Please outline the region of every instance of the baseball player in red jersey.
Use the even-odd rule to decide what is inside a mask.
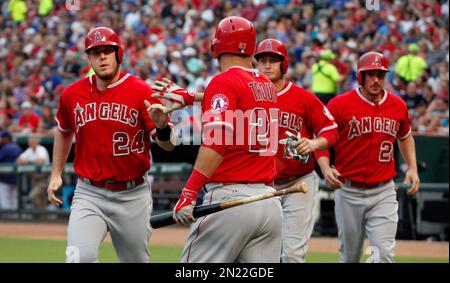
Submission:
[[[273,191],[273,181],[276,175],[276,165],[275,160],[278,144],[277,133],[278,114],[276,90],[272,82],[252,67],[252,59],[256,46],[256,31],[254,25],[244,18],[231,16],[224,19],[218,24],[211,46],[213,56],[218,59],[222,73],[213,78],[205,91],[202,104],[203,116],[203,143],[200,148],[193,172],[186,184],[174,209],[174,219],[181,224],[195,221],[192,213],[195,205],[198,192],[203,188],[206,192],[202,204],[216,203],[225,200],[239,199]],[[278,262],[281,246],[281,226],[282,214],[279,199],[269,199],[217,213],[200,218],[193,224],[183,251],[182,262]]]
[[[337,138],[337,126],[327,108],[315,95],[283,78],[288,68],[288,55],[287,50],[283,43],[275,39],[265,39],[258,45],[255,57],[258,62],[258,69],[268,77],[275,85],[277,89],[277,100],[280,111],[279,120],[279,131],[278,136],[283,145],[279,147],[277,155],[277,175],[275,181],[275,190],[283,189],[304,181],[309,189],[306,194],[292,194],[281,197],[281,202],[283,211],[282,244],[281,262],[304,262],[307,249],[307,243],[312,233],[315,220],[314,205],[318,197],[319,179],[314,170],[314,159],[309,155],[317,150],[323,150],[333,145]],[[286,132],[290,133],[294,140],[287,136]]]
[[[166,150],[172,150],[173,146],[169,139],[171,128],[168,124],[168,117],[156,108],[150,110],[150,104],[161,103],[156,99],[151,97],[152,91],[144,81],[120,70],[123,52],[118,35],[112,30],[105,27],[99,27],[90,31],[85,37],[85,50],[95,75],[84,78],[68,86],[61,97],[57,116],[58,130],[55,135],[52,172],[48,190],[49,199],[53,204],[61,205],[61,200],[54,195],[62,183],[61,175],[71,147],[73,137],[75,136],[75,149],[74,170],[79,177],[73,199],[68,228],[68,244],[66,252],[66,262],[97,262],[99,246],[109,231],[120,262],[147,262],[149,258],[148,245],[151,229],[149,222],[152,206],[151,190],[146,174],[150,167],[150,134],[154,137],[159,145]]]
[[[335,211],[340,243],[340,262],[359,262],[366,233],[370,243],[373,262],[393,262],[395,241],[398,218],[398,203],[396,199],[396,192],[393,180],[396,174],[393,156],[395,139],[397,140],[401,153],[409,167],[404,180],[405,184],[411,181],[412,185],[408,191],[409,195],[417,192],[419,187],[419,180],[416,163],[415,145],[409,122],[407,106],[402,99],[386,91],[383,87],[386,73],[388,69],[388,59],[378,52],[367,52],[361,56],[358,62],[357,78],[359,86],[355,89],[336,97],[329,102],[328,107],[338,125],[339,139],[335,147],[335,169],[330,167],[328,156],[321,156],[318,161],[323,173],[327,184],[330,188],[339,189],[335,191]]]

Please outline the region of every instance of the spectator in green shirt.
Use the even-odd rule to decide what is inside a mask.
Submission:
[[[45,16],[49,15],[52,11],[54,6],[53,1],[54,0],[41,0],[39,1],[38,14],[40,16]]]
[[[19,23],[23,22],[26,18],[27,14],[27,6],[24,0],[11,0],[8,6],[8,10],[11,14],[11,17],[15,23]]]
[[[407,83],[416,81],[422,74],[425,69],[427,65],[426,61],[421,57],[417,55],[420,49],[417,44],[410,44],[408,47],[408,54],[400,57],[397,62],[395,69],[396,74],[400,79],[399,88],[404,88],[407,84]]]
[[[328,61],[335,59],[336,55],[330,50],[324,50],[320,56],[320,60],[312,65],[312,91],[326,106],[330,99],[331,99],[336,95],[337,91],[337,86],[341,78],[337,69],[333,64]]]

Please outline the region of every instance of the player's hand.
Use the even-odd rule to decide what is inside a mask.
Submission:
[[[408,169],[405,175],[405,177],[403,183],[403,184],[407,185],[412,183],[411,187],[408,189],[407,193],[408,195],[412,195],[418,192],[419,188],[420,180],[418,175],[417,170],[412,169]]]
[[[299,153],[297,149],[297,145],[300,140],[301,140],[301,136],[299,132],[298,135],[296,135],[288,131],[285,131],[287,138],[279,140],[279,143],[285,145],[285,149],[284,158],[289,157],[294,159],[299,160],[304,164],[308,162],[309,158],[309,154],[304,155]]]
[[[338,179],[340,175],[340,173],[334,167],[330,167],[322,171],[327,187],[329,187],[331,189],[338,189],[342,187],[343,187],[344,184]]]
[[[176,222],[180,224],[188,224],[196,221],[193,215],[193,211],[196,204],[197,192],[184,188],[177,203],[176,203],[175,207],[173,211],[173,217]]]
[[[304,156],[316,151],[318,148],[318,144],[317,140],[313,139],[304,138],[300,138],[296,145],[296,149],[298,153]]]
[[[161,129],[165,127],[167,124],[169,120],[168,114],[164,111],[164,106],[160,104],[150,104],[150,102],[146,100],[144,102],[146,106],[147,112],[148,112],[150,117],[153,121],[155,124],[155,126]]]
[[[168,113],[186,106],[194,104],[195,98],[195,93],[182,88],[169,79],[163,78],[162,81],[157,81],[150,87],[157,92],[153,94],[152,93],[152,97],[163,99],[167,102],[164,108],[164,113]]]
[[[50,179],[49,185],[47,189],[48,199],[51,203],[59,207],[62,205],[62,201],[58,198],[55,195],[58,190],[62,185],[62,180],[61,176],[53,177],[53,175]]]

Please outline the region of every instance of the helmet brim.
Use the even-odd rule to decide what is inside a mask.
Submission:
[[[116,42],[112,41],[103,41],[99,42],[93,43],[86,48],[85,51],[86,52],[91,49],[98,46],[114,46],[118,48],[119,48],[118,44]]]

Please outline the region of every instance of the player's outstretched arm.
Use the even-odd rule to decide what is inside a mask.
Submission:
[[[398,143],[400,151],[408,167],[403,183],[406,184],[411,184],[411,186],[407,192],[409,195],[416,194],[419,189],[420,181],[417,169],[415,143],[412,135],[409,135],[406,139],[400,140],[399,138]]]
[[[325,138],[321,137],[317,137],[319,138],[310,139],[306,138],[300,138],[296,144],[296,148],[299,154],[304,155],[306,155],[314,152],[320,150],[324,150],[328,148],[328,142]]]
[[[51,203],[58,206],[62,206],[62,201],[55,195],[58,190],[62,185],[62,177],[61,177],[65,163],[66,163],[71,147],[72,146],[73,132],[68,133],[64,133],[58,130],[55,134],[53,149],[53,153],[52,170],[48,188],[47,187],[48,198]]]
[[[203,101],[203,93],[195,93],[182,88],[167,78],[163,78],[162,81],[156,81],[151,87],[156,93],[152,94],[152,97],[157,98],[163,99],[165,104],[163,109],[164,113],[169,113],[180,108],[191,105],[196,101]]]
[[[304,138],[300,138],[300,133],[299,138],[296,147],[297,150],[300,154],[305,155],[319,151],[325,150],[335,145],[338,138],[338,134],[337,127],[329,129],[323,132],[317,137],[313,139]]]

